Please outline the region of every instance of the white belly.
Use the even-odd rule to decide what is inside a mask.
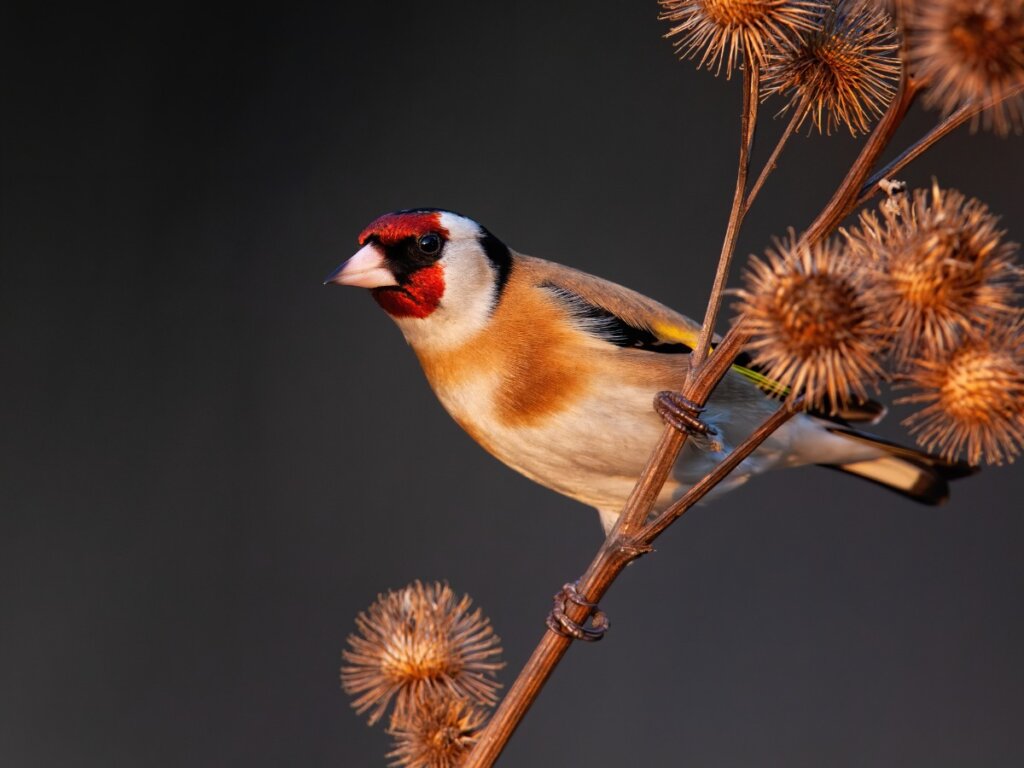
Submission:
[[[596,385],[566,408],[548,416],[538,426],[505,426],[496,416],[491,400],[495,382],[484,377],[437,394],[445,407],[498,459],[540,484],[605,512],[603,517],[620,511],[664,427],[652,407],[655,389],[612,384]],[[742,387],[743,399],[726,401],[712,399],[703,417],[718,433],[711,439],[689,439],[659,500],[659,507],[669,503],[706,474],[776,408],[778,403]],[[828,433],[813,418],[799,415],[780,429],[735,471],[721,490],[733,489],[753,475],[773,467],[855,460],[851,443]]]

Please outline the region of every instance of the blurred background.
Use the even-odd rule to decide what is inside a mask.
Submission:
[[[356,615],[382,591],[420,579],[445,579],[484,608],[504,642],[507,685],[538,640],[553,591],[582,571],[602,539],[596,513],[527,481],[485,454],[442,412],[398,331],[364,291],[321,287],[322,278],[355,250],[355,236],[376,214],[407,206],[446,206],[478,219],[513,248],[603,275],[700,317],[713,272],[734,180],[740,86],[676,62],[653,3],[463,2],[288,4],[272,11],[139,3],[58,13],[44,5],[19,3],[4,9],[0,305],[0,762],[7,766],[382,766],[389,740],[354,715],[336,680],[342,647]],[[603,644],[573,648],[507,750],[503,765],[1018,766],[1024,763],[1024,582],[1020,465],[991,469],[957,484],[948,506],[925,508],[840,474],[811,468],[767,476],[688,516],[617,583],[603,604],[615,624]],[[986,200],[1019,242],[1024,236],[1021,141],[961,130],[902,174],[914,186],[940,181]],[[856,152],[857,141],[796,137],[741,234],[740,257],[812,219]],[[916,109],[894,143],[892,154],[932,125],[937,115]],[[755,163],[765,158],[782,126],[767,103]]]

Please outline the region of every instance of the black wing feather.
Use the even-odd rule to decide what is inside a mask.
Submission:
[[[581,321],[587,331],[607,342],[619,347],[669,354],[687,354],[693,350],[687,345],[677,342],[667,342],[656,336],[651,330],[631,324],[607,308],[596,305],[573,291],[550,282],[543,282],[541,287],[550,291],[566,306],[574,317]]]

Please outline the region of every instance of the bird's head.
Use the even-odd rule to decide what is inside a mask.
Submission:
[[[443,347],[456,344],[483,328],[498,300],[511,268],[511,255],[507,247],[476,222],[453,212],[434,209],[409,209],[383,215],[369,224],[359,236],[360,250],[330,275],[325,283],[368,288],[377,302],[398,324],[410,342],[417,346]]]

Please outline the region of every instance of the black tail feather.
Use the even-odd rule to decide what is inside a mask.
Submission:
[[[939,505],[949,498],[949,481],[975,474],[980,469],[965,462],[947,460],[941,457],[912,449],[884,439],[845,427],[828,427],[831,432],[885,451],[886,455],[878,458],[838,465],[828,464],[821,465],[863,478],[924,504]]]

